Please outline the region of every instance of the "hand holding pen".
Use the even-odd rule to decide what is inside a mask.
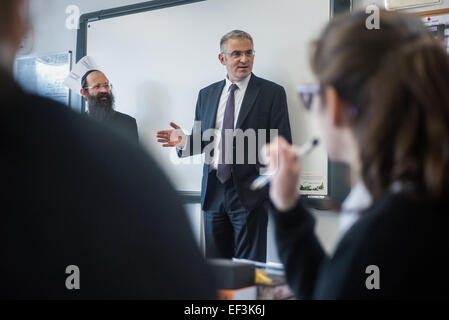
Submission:
[[[285,211],[291,209],[296,203],[299,197],[300,157],[308,153],[318,145],[318,140],[314,139],[298,148],[297,146],[291,145],[282,137],[277,137],[272,144],[268,145],[266,151],[268,155],[268,166],[269,170],[268,174],[258,177],[251,185],[252,190],[258,189],[270,182],[270,189],[269,194],[272,202],[279,211]]]

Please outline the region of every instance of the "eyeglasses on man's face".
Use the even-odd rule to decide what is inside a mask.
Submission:
[[[105,83],[103,84],[98,84],[94,86],[86,87],[84,87],[84,89],[96,91],[98,91],[102,88],[104,88],[109,91],[111,91],[113,86],[112,87],[112,83]]]
[[[233,59],[237,59],[243,56],[244,54],[247,58],[251,58],[254,57],[255,53],[255,51],[254,50],[240,51],[235,50],[237,51],[227,52],[222,52],[222,54],[229,54]]]
[[[305,84],[307,85],[302,85],[297,88],[297,92],[299,96],[302,103],[306,110],[310,110],[313,104],[313,97],[321,93],[321,86],[317,84]]]

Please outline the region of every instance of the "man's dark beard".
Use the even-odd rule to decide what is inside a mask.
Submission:
[[[87,93],[87,97],[89,112],[89,116],[99,121],[103,121],[110,117],[114,112],[113,107],[115,99],[112,93],[102,92],[104,93],[98,93],[95,97]],[[107,98],[106,100],[102,100],[102,98]]]

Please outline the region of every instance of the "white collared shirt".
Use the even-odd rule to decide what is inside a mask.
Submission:
[[[220,143],[221,139],[221,132],[223,124],[223,120],[227,102],[229,95],[229,87],[233,84],[226,75],[225,80],[225,85],[222,91],[219,102],[215,121],[215,125],[214,150],[214,157],[211,159],[210,164],[209,171],[217,169],[220,157],[221,147]],[[234,92],[235,105],[234,116],[234,129],[236,126],[242,104],[249,82],[251,78],[252,74],[241,81],[235,83],[238,88]],[[187,147],[187,145],[183,147],[175,147],[179,150],[185,150]]]
[[[223,120],[227,102],[230,93],[229,90],[230,87],[233,83],[226,77],[225,81],[226,81],[225,85],[222,91],[218,106],[216,117],[215,125],[216,133],[219,135],[217,139],[213,140],[219,145],[216,145],[213,159],[211,160],[210,167],[212,169],[217,169],[218,161],[220,159],[221,145],[220,145],[222,126],[223,128]],[[234,120],[234,129],[236,126],[239,114],[242,104],[251,76],[251,74],[241,81],[235,83],[238,88],[234,92],[235,103]]]
[[[340,239],[359,218],[361,212],[371,206],[372,202],[372,198],[364,183],[360,180],[351,191],[342,204],[341,211],[339,215],[339,227]]]

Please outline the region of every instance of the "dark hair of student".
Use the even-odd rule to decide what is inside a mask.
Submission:
[[[409,194],[418,199],[449,202],[444,196],[449,189],[449,57],[441,44],[429,34],[419,17],[380,10],[380,28],[369,30],[365,25],[368,15],[363,11],[335,18],[327,27],[320,38],[315,44],[311,60],[312,68],[322,87],[333,86],[350,110],[348,114],[353,115],[349,123],[357,136],[361,155],[363,180],[375,199],[381,196],[396,182],[409,187]]]
[[[17,0],[2,0],[0,4],[0,41],[4,41],[4,38],[9,37],[11,34],[11,26],[13,26],[15,32],[18,27],[19,27],[15,16],[11,15],[13,5],[17,5]],[[20,28],[24,27],[24,25],[21,25]]]

